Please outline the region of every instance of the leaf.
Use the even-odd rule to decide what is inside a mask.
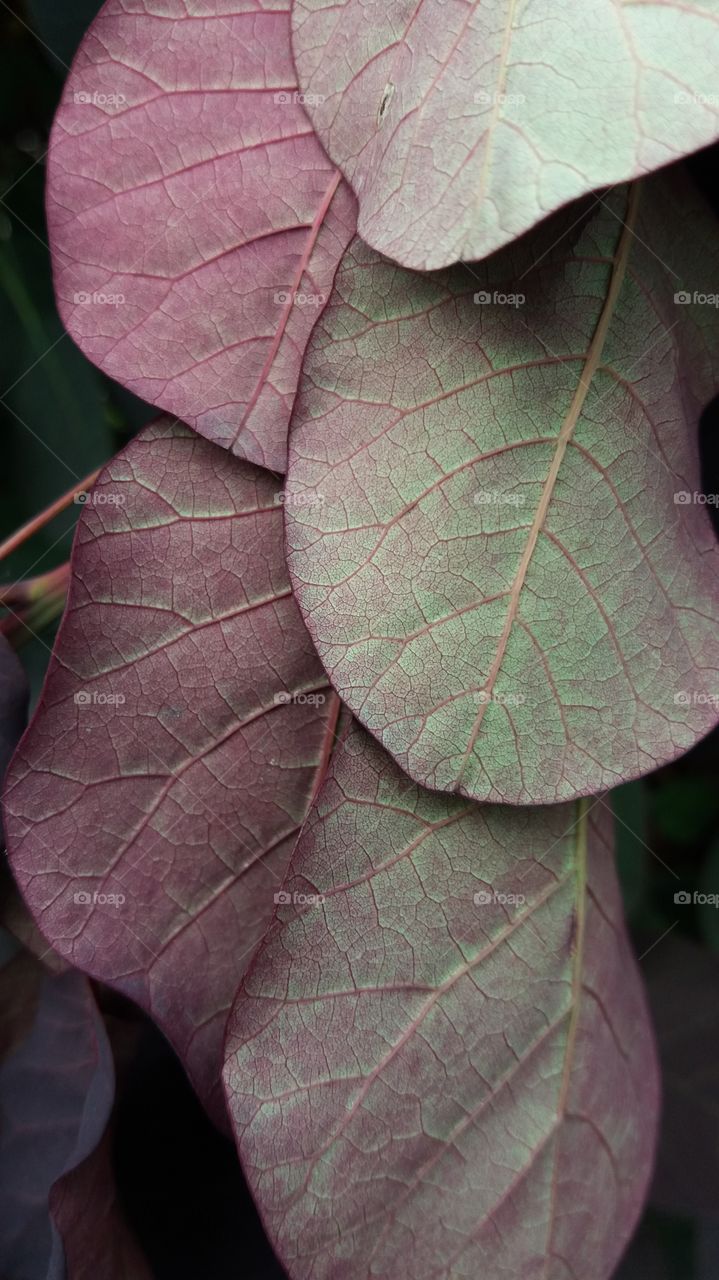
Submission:
[[[354,200],[318,144],[297,95],[290,49],[288,0],[264,9],[209,0],[198,13],[176,0],[151,13],[126,0],[109,0],[82,44],[56,118],[49,157],[49,225],[59,309],[70,333],[91,361],[136,393],[241,457],[282,472],[285,468],[287,427],[304,347],[354,226]]]
[[[82,515],[75,547],[69,603],[38,711],[14,761],[5,793],[8,847],[14,874],[45,937],[72,964],[114,986],[147,1010],[174,1045],[203,1100],[218,1120],[224,1115],[219,1086],[224,1019],[243,971],[274,910],[274,899],[331,739],[337,709],[290,592],[282,545],[282,513],[274,479],[197,438],[187,428],[160,421],[147,429],[105,468]]]
[[[653,948],[645,963],[647,991],[657,1033],[663,1084],[663,1115],[656,1170],[651,1192],[652,1202],[663,1209],[693,1217],[702,1216],[717,1218],[716,1184],[719,1177],[719,1085],[715,1066],[719,1049],[719,1022],[716,999],[719,965],[717,959],[684,938],[673,935]]]
[[[587,822],[586,805],[523,810],[478,806],[412,786],[372,739],[357,727],[333,757],[328,777],[296,851],[285,891],[294,900],[280,911],[240,989],[230,1025],[225,1082],[244,1166],[268,1230],[293,1280],[373,1276],[412,1280],[446,1277],[606,1280],[635,1225],[650,1170],[657,1104],[657,1076],[643,996],[624,930],[610,846],[611,816],[597,801]],[[319,896],[319,905],[295,906],[295,894]]]
[[[550,803],[601,790],[650,770],[687,749],[717,722],[719,635],[716,589],[719,554],[700,494],[695,423],[719,383],[719,311],[708,292],[719,277],[713,222],[679,173],[607,199],[569,245],[566,236],[535,260],[538,244],[531,239],[479,266],[426,277],[401,271],[355,240],[347,253],[307,354],[293,420],[286,514],[289,563],[295,592],[320,656],[341,697],[414,779],[427,785],[501,803]],[[681,290],[700,290],[710,303],[684,305]],[[557,229],[549,225],[544,237],[551,247]]]
[[[62,1245],[49,1217],[48,1204],[53,1184],[85,1159],[101,1139],[113,1101],[114,1077],[110,1047],[87,980],[75,971],[51,977],[34,958],[20,952],[0,970],[2,1042],[0,1046],[0,1108],[4,1119],[0,1136],[0,1274],[20,1280],[61,1280],[64,1274]],[[67,1280],[77,1280],[70,1271]]]
[[[666,0],[662,3],[623,3],[619,0],[590,0],[568,7],[557,0],[539,5],[506,0],[489,6],[479,0],[397,0],[389,6],[384,0],[296,0],[293,9],[293,42],[298,72],[310,116],[327,151],[350,181],[360,201],[359,235],[374,248],[413,269],[428,270],[492,253],[571,200],[595,189],[642,176],[719,138],[715,68],[719,60],[719,6],[716,0]]]

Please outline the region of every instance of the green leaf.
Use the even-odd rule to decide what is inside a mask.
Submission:
[[[549,803],[598,792],[648,772],[687,749],[717,723],[719,678],[719,550],[701,497],[696,422],[719,383],[719,264],[714,221],[681,172],[608,196],[578,228],[565,218],[482,264],[427,276],[398,269],[355,239],[339,268],[332,296],[314,331],[293,416],[286,511],[288,558],[295,591],[321,658],[341,697],[417,782],[496,803]]]

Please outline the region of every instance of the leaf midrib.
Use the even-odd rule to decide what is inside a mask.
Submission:
[[[588,827],[589,801],[585,797],[579,801],[577,828],[576,859],[577,882],[576,893],[576,929],[570,1022],[568,1028],[561,1085],[557,1103],[557,1118],[560,1123],[565,1113],[568,1100],[581,1005],[583,986],[583,964],[586,928],[586,911],[588,864]],[[543,1280],[549,1280],[549,1263],[556,1208],[556,1188],[559,1140],[555,1146],[544,1260]]]
[[[585,798],[578,802],[578,814],[575,826],[576,834],[575,868],[576,880],[575,904],[577,925],[574,946],[571,999],[562,1077],[557,1101],[556,1114],[551,1127],[545,1136],[541,1139],[515,1185],[519,1185],[527,1175],[541,1151],[559,1131],[564,1117],[571,1078],[581,1003],[586,909],[589,804]],[[555,1152],[552,1174],[551,1195],[544,1258],[543,1280],[548,1280],[549,1250],[554,1222],[557,1157]],[[485,1216],[447,1263],[445,1273],[449,1276],[451,1266],[465,1251],[484,1227],[489,1219]],[[381,1241],[387,1234],[386,1227],[380,1234],[370,1256],[375,1255]],[[437,1159],[441,1159],[448,1147],[445,1143]],[[491,1096],[497,1096],[494,1089]]]
[[[497,644],[497,648],[483,691],[488,695],[479,707],[455,781],[453,790],[460,790],[505,656],[508,643],[518,612],[519,602],[540,534],[543,528],[567,447],[575,431],[595,374],[600,364],[609,328],[624,281],[639,204],[639,184],[634,184],[630,190],[626,220],[622,222],[623,229],[618,242],[606,297],[574,395],[557,438],[557,444],[527,540],[510,592],[505,622]]]

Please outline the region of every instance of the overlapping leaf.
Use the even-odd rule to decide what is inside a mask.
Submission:
[[[332,760],[327,780],[295,853],[283,906],[243,983],[232,1017],[225,1080],[244,1165],[268,1229],[293,1279],[460,1277],[607,1280],[634,1226],[650,1170],[657,1103],[655,1058],[641,989],[622,924],[620,899],[607,837],[612,817],[600,803],[518,810],[472,804],[413,786],[366,732],[355,726]]]
[[[49,1201],[54,1184],[92,1153],[102,1138],[114,1097],[114,1077],[111,1050],[86,977],[74,972],[51,976],[30,956],[19,952],[0,970],[0,1003],[2,1007],[2,1059],[0,1063],[0,1109],[3,1115],[0,1136],[0,1274],[4,1276],[65,1280],[63,1246],[50,1218]]]
[[[275,480],[177,426],[162,421],[146,429],[101,475],[78,528],[69,603],[38,712],[15,758],[5,791],[8,847],[15,876],[46,938],[77,967],[114,985],[148,1010],[180,1053],[202,1097],[219,1117],[220,1050],[226,1013],[250,955],[271,916],[286,864],[332,736],[336,705],[291,595],[282,546],[282,512]]]
[[[370,245],[407,266],[424,270],[482,257],[503,246],[563,204],[594,189],[643,175],[719,138],[719,97],[715,85],[719,58],[719,5],[716,0],[628,3],[624,0],[545,0],[541,3],[474,0],[371,0],[296,0],[293,11],[295,57],[310,115],[327,150],[351,182],[360,200],[359,233]]]
[[[714,223],[677,171],[608,197],[572,238],[553,236],[535,264],[529,239],[475,267],[425,277],[399,270],[357,240],[350,247],[308,351],[293,420],[288,486],[297,496],[287,510],[289,561],[295,592],[325,666],[342,697],[417,782],[496,802],[549,803],[597,791],[650,770],[688,748],[716,723],[719,686],[719,554],[700,490],[696,429],[700,412],[719,387],[719,272]]]
[[[95,363],[146,400],[177,415],[205,436],[253,462],[284,471],[287,426],[304,347],[355,222],[354,200],[318,144],[298,97],[290,49],[289,0],[260,5],[208,0],[199,5],[179,0],[139,8],[129,0],[108,0],[80,48],[55,123],[49,155],[49,225],[59,306],[69,333]]]

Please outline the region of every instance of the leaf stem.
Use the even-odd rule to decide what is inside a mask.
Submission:
[[[0,546],[0,560],[4,559],[70,505],[77,495],[91,488],[98,476],[101,469],[99,468],[85,477],[48,507],[21,527],[4,542]]]

